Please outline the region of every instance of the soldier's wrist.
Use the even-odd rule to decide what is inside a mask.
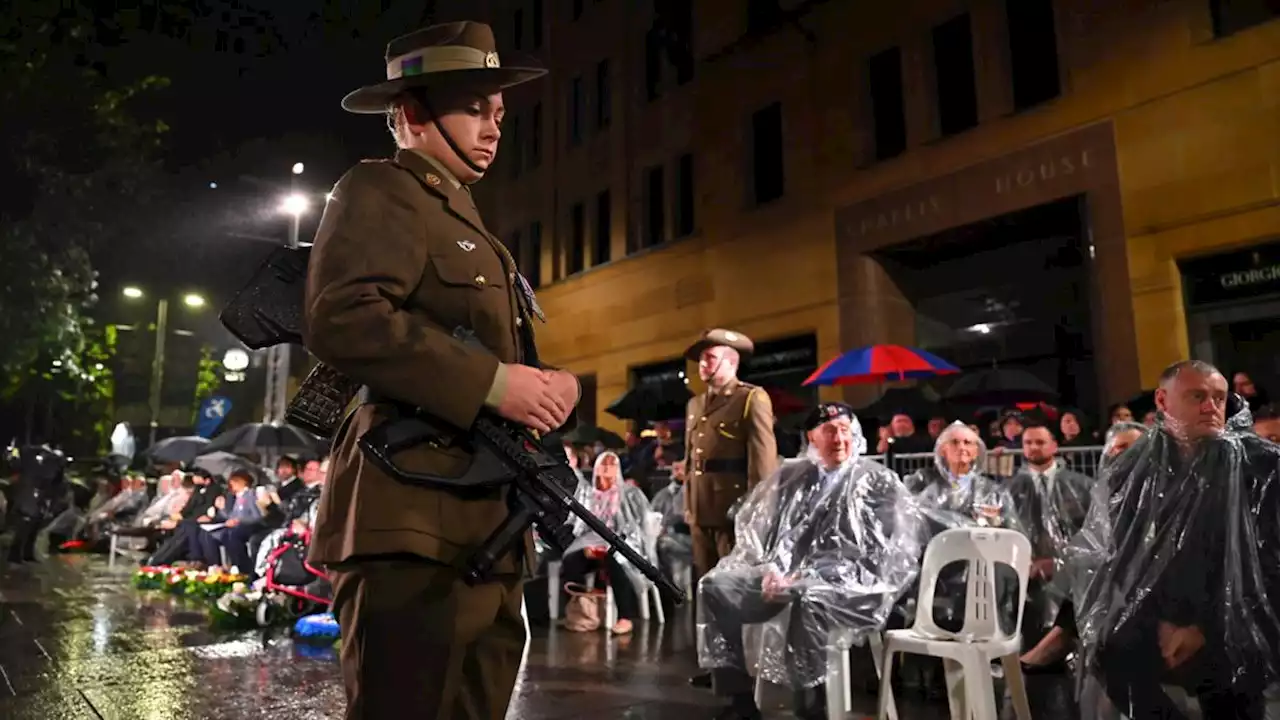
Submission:
[[[484,402],[486,406],[492,409],[496,409],[501,403],[505,395],[507,386],[507,367],[505,363],[498,363],[495,370],[494,376]]]

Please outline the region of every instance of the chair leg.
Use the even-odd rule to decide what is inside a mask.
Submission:
[[[632,590],[637,597],[639,606],[640,618],[646,621],[650,619],[650,609],[648,601],[648,581],[643,579],[639,585],[633,585]]]
[[[560,619],[560,593],[561,589],[560,574],[560,562],[556,561],[552,561],[547,564],[548,580],[548,609],[551,623],[553,624]]]
[[[995,699],[994,684],[989,663],[984,656],[975,653],[964,661],[963,666],[965,691],[968,711],[975,720],[999,720],[999,712]]]
[[[872,633],[868,638],[868,645],[873,657],[873,663],[877,677],[883,678],[890,670],[885,669],[893,663],[885,657],[885,651],[883,637],[880,633]],[[852,685],[847,683],[846,698],[846,713],[852,709]],[[898,720],[896,710],[896,703],[890,702],[888,709],[888,720]],[[845,657],[845,663],[849,663],[847,651]],[[846,669],[846,677],[850,673]]]
[[[606,633],[611,632],[613,627],[617,624],[617,610],[612,585],[606,585],[605,600],[605,613],[604,624]]]
[[[648,595],[652,603],[657,622],[660,626],[665,624],[665,612],[662,603],[661,595],[656,585],[650,585]]]
[[[109,553],[108,566],[109,570],[114,570],[115,566],[118,549],[118,536],[113,533],[110,535],[109,548]]]
[[[849,657],[849,649],[838,643],[829,642],[827,650],[826,697],[828,720],[843,720],[846,714],[852,709],[851,672]]]
[[[1003,657],[1001,660],[1004,671],[1006,683],[1013,703],[1017,720],[1031,720],[1032,716],[1021,664],[1017,653]]]
[[[964,666],[961,662],[948,658],[943,658],[944,677],[950,713],[950,717],[954,720],[971,720],[970,707],[966,691]]]
[[[892,687],[892,679],[895,652],[890,648],[885,651],[882,660],[878,660],[876,664],[882,664],[878,702],[877,720],[896,720],[897,716],[895,700]]]

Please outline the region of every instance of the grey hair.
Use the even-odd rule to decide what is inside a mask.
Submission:
[[[1140,423],[1132,421],[1120,421],[1110,426],[1106,432],[1104,438],[1104,446],[1110,446],[1116,437],[1120,434],[1127,431],[1135,430],[1141,433],[1148,431],[1148,427]]]

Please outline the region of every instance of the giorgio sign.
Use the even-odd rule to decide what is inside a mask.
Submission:
[[[1182,274],[1187,303],[1195,305],[1245,299],[1280,293],[1280,242],[1274,242],[1245,250],[1202,258],[1187,259],[1179,263]]]

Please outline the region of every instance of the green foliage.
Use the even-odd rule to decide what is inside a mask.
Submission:
[[[108,361],[114,344],[86,315],[96,300],[96,279],[89,259],[95,250],[109,243],[135,209],[163,186],[155,159],[167,127],[158,119],[143,120],[134,106],[167,83],[165,78],[150,75],[124,84],[108,81],[93,53],[105,25],[89,3],[54,0],[14,0],[0,19],[0,90],[0,136],[7,139],[0,152],[0,258],[0,338],[0,398],[9,399],[24,393],[55,394],[88,408],[109,409],[112,392]]]
[[[193,406],[193,425],[197,423],[200,405],[206,399],[214,395],[221,385],[222,377],[221,371],[222,367],[220,362],[214,358],[214,351],[212,346],[204,345],[201,349],[201,355],[197,365],[197,375]]]

